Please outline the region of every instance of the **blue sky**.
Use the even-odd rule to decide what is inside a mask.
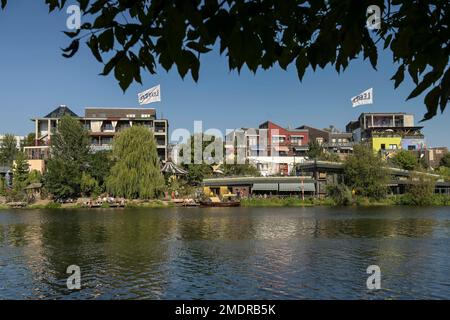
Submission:
[[[143,85],[133,84],[124,94],[112,75],[107,77],[99,76],[102,68],[84,44],[74,58],[66,59],[61,56],[60,48],[70,43],[63,33],[67,16],[64,12],[48,14],[48,10],[43,1],[16,0],[9,3],[6,12],[0,12],[0,133],[26,134],[34,129],[30,119],[36,116],[43,116],[60,104],[65,104],[81,116],[85,107],[138,107],[137,93],[154,85],[161,84],[163,102],[148,105],[157,109],[159,115],[169,119],[171,130],[184,127],[193,132],[193,120],[203,120],[204,129],[216,128],[220,129],[255,126],[267,120],[286,126],[297,126],[305,124],[321,128],[332,125],[345,130],[345,124],[357,117],[362,112],[406,112],[415,114],[417,123],[426,111],[421,97],[405,102],[406,98],[413,87],[409,80],[404,82],[399,89],[395,90],[390,79],[395,70],[389,50],[380,54],[378,71],[373,70],[368,61],[357,60],[343,73],[337,74],[332,67],[317,71],[308,70],[301,84],[292,65],[286,72],[277,66],[268,71],[260,70],[255,75],[244,68],[240,75],[228,70],[226,58],[216,51],[202,57],[199,83],[195,83],[189,75],[183,81],[178,75],[175,68],[168,73],[160,68],[157,76],[143,75]],[[431,146],[449,146],[450,130],[449,125],[450,116],[448,111],[423,124],[427,142]],[[371,87],[374,87],[374,105],[351,108],[350,98]]]

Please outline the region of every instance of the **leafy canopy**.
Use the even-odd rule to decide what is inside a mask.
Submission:
[[[440,166],[441,166],[445,167],[450,168],[450,152],[449,152],[444,155],[444,156],[440,161]]]
[[[183,79],[189,71],[196,82],[199,77],[200,57],[218,47],[221,54],[226,53],[230,70],[241,70],[245,64],[254,73],[260,68],[268,69],[277,64],[284,69],[294,63],[301,81],[307,69],[325,68],[329,63],[339,72],[346,69],[351,61],[361,55],[376,69],[379,51],[387,49],[391,51],[397,70],[392,79],[396,89],[403,81],[406,74],[417,85],[407,99],[416,97],[428,90],[424,100],[427,110],[424,119],[429,119],[436,115],[438,108],[443,112],[448,102],[450,94],[449,41],[450,2],[439,0],[412,1],[408,0],[264,0],[166,0],[78,0],[83,17],[81,29],[74,32],[65,32],[72,42],[63,51],[63,56],[69,58],[74,56],[79,49],[81,41],[85,41],[96,59],[104,65],[102,75],[113,73],[122,89],[126,90],[133,81],[141,83],[141,69],[155,75],[158,64],[168,71],[175,65]],[[379,30],[370,30],[366,27],[367,7],[375,5],[381,9],[382,22]],[[64,8],[67,0],[44,0],[50,11]],[[2,9],[6,6],[8,0],[1,0]]]
[[[399,152],[398,150],[392,159],[392,162],[398,166],[402,169],[407,170],[413,170],[418,168],[419,164],[418,158],[413,152],[406,150],[400,150]]]
[[[387,191],[387,185],[389,181],[389,176],[379,155],[373,152],[372,148],[366,145],[355,145],[353,154],[346,159],[344,163],[344,176],[346,185],[355,190],[356,194],[371,198],[380,199],[386,195]]]
[[[115,136],[113,143],[113,156],[115,163],[111,170],[111,174],[106,180],[106,186],[108,191],[115,196],[124,197],[128,199],[149,199],[158,197],[162,192],[165,186],[164,176],[161,174],[160,161],[158,155],[156,142],[153,133],[145,127],[134,125]]]
[[[44,178],[44,183],[48,191],[53,194],[56,199],[62,199],[75,198],[79,196],[81,192],[81,182],[83,172],[89,169],[89,156],[90,148],[89,137],[87,132],[76,118],[65,116],[60,119],[57,130],[52,137],[52,157],[47,163],[47,169]]]
[[[19,150],[17,148],[17,141],[14,135],[10,134],[7,134],[1,139],[0,144],[0,165],[12,166],[14,160]]]

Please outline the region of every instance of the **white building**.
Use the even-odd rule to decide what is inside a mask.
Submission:
[[[18,147],[19,149],[22,145],[22,144],[26,138],[27,137],[21,136],[14,136],[16,140],[17,149]],[[5,135],[0,135],[0,144],[4,143],[3,142],[3,138],[4,140]]]

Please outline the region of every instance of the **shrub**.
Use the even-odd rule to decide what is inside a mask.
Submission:
[[[346,186],[342,184],[339,184],[335,185],[331,185],[327,186],[327,195],[334,201],[336,205],[345,205],[343,206],[350,205],[352,202],[352,194],[349,188]]]

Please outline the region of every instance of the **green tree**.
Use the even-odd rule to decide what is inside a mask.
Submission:
[[[88,171],[90,176],[94,178],[98,183],[101,192],[105,191],[105,184],[106,180],[110,173],[110,171],[114,163],[112,159],[112,151],[101,151],[93,153],[89,156],[89,167]]]
[[[372,67],[376,70],[379,53],[383,50],[390,50],[397,70],[392,78],[396,89],[406,77],[411,78],[416,86],[407,99],[416,97],[428,90],[424,97],[424,102],[428,111],[425,115],[425,119],[433,118],[439,107],[442,112],[448,103],[450,83],[450,68],[448,61],[450,50],[447,23],[450,19],[450,1],[434,0],[413,1],[405,0],[342,0],[322,1],[268,0],[148,1],[78,0],[84,23],[78,31],[64,33],[71,39],[70,45],[63,50],[63,56],[69,58],[74,56],[85,39],[95,59],[104,64],[102,75],[107,75],[114,71],[114,75],[122,89],[126,90],[133,81],[141,83],[141,69],[155,75],[158,62],[167,72],[175,65],[182,79],[190,70],[193,80],[198,81],[201,56],[217,48],[222,53],[226,53],[229,69],[240,71],[244,65],[255,74],[260,67],[265,70],[277,65],[286,70],[293,63],[301,81],[307,69],[323,68],[332,64],[339,73],[359,56],[369,60]],[[382,20],[378,29],[370,30],[366,25],[368,21],[367,10],[373,5],[379,7]],[[44,0],[51,11],[64,8],[67,0]],[[8,1],[1,0],[1,8],[5,7]],[[377,45],[380,40],[383,46]]]
[[[405,195],[409,203],[416,205],[431,205],[433,202],[433,198],[435,190],[436,180],[434,177],[421,173],[416,173],[411,175],[409,182],[410,182]]]
[[[413,152],[406,150],[399,150],[401,151],[397,151],[393,158],[391,159],[392,163],[405,170],[413,170],[418,168],[419,164],[418,158],[417,157]]]
[[[47,190],[54,195],[55,199],[62,199],[75,198],[79,196],[81,192],[81,181],[82,173],[89,168],[89,157],[90,147],[89,138],[87,132],[78,120],[71,117],[65,116],[60,119],[56,133],[52,136],[52,156],[47,165],[47,170],[44,177],[44,184]]]
[[[40,172],[36,170],[32,170],[28,175],[27,180],[27,185],[34,183],[42,183],[42,176],[41,172]]]
[[[358,145],[354,147],[353,154],[346,159],[344,163],[344,176],[346,185],[355,190],[356,194],[377,199],[383,198],[387,192],[387,185],[389,181],[389,176],[379,155],[374,153],[370,147],[366,145]]]
[[[188,171],[186,178],[188,182],[193,185],[198,185],[202,182],[204,178],[211,176],[213,174],[213,170],[210,164],[204,162],[203,154],[208,146],[214,143],[222,144],[222,149],[224,148],[222,140],[216,142],[216,137],[203,134],[204,133],[198,134],[198,133],[191,136],[188,141],[185,145],[190,146],[190,162],[182,164],[183,168]],[[194,145],[195,139],[201,140],[202,142],[201,148],[202,158],[202,163],[195,163],[195,150]],[[182,148],[179,153],[180,157],[184,156]],[[212,157],[215,157],[215,153],[214,150],[211,154]],[[218,164],[221,162],[215,162],[211,164]],[[188,159],[185,159],[186,162]],[[223,161],[223,159],[220,160]]]
[[[101,192],[101,190],[99,184],[96,179],[87,173],[83,172],[81,179],[81,183],[80,188],[81,186],[81,192],[86,196],[98,196]]]
[[[34,132],[28,134],[23,142],[23,147],[35,146],[36,138],[36,136]]]
[[[14,135],[10,134],[5,134],[1,140],[0,147],[0,164],[8,166],[12,166],[14,160],[18,151],[17,146],[17,141]]]
[[[80,168],[72,162],[69,163],[59,158],[53,158],[48,161],[47,168],[44,178],[44,184],[47,190],[53,195],[55,199],[61,199],[63,200],[71,198],[75,198],[79,196],[81,192],[81,175]]]
[[[242,164],[224,164],[223,166],[224,170],[223,170],[225,175],[228,176],[260,176],[260,172],[258,171],[256,167],[247,162],[248,163]]]
[[[29,166],[26,155],[22,152],[18,152],[16,156],[16,157],[13,168],[13,187],[15,191],[19,192],[23,190],[27,185],[27,182],[29,174]]]
[[[106,181],[107,191],[116,196],[124,197],[130,199],[148,199],[158,197],[162,192],[164,188],[164,178],[160,170],[160,162],[157,151],[156,143],[153,133],[143,126],[134,126],[121,132],[114,138],[113,145],[113,156],[115,163],[111,170],[111,174]]]
[[[443,156],[443,157],[440,162],[440,166],[441,166],[445,167],[450,168],[450,152],[449,152],[447,153]]]
[[[323,153],[323,149],[321,145],[316,141],[314,140],[315,141],[310,141],[308,144],[309,149],[308,147],[307,156],[311,159],[318,159]]]

